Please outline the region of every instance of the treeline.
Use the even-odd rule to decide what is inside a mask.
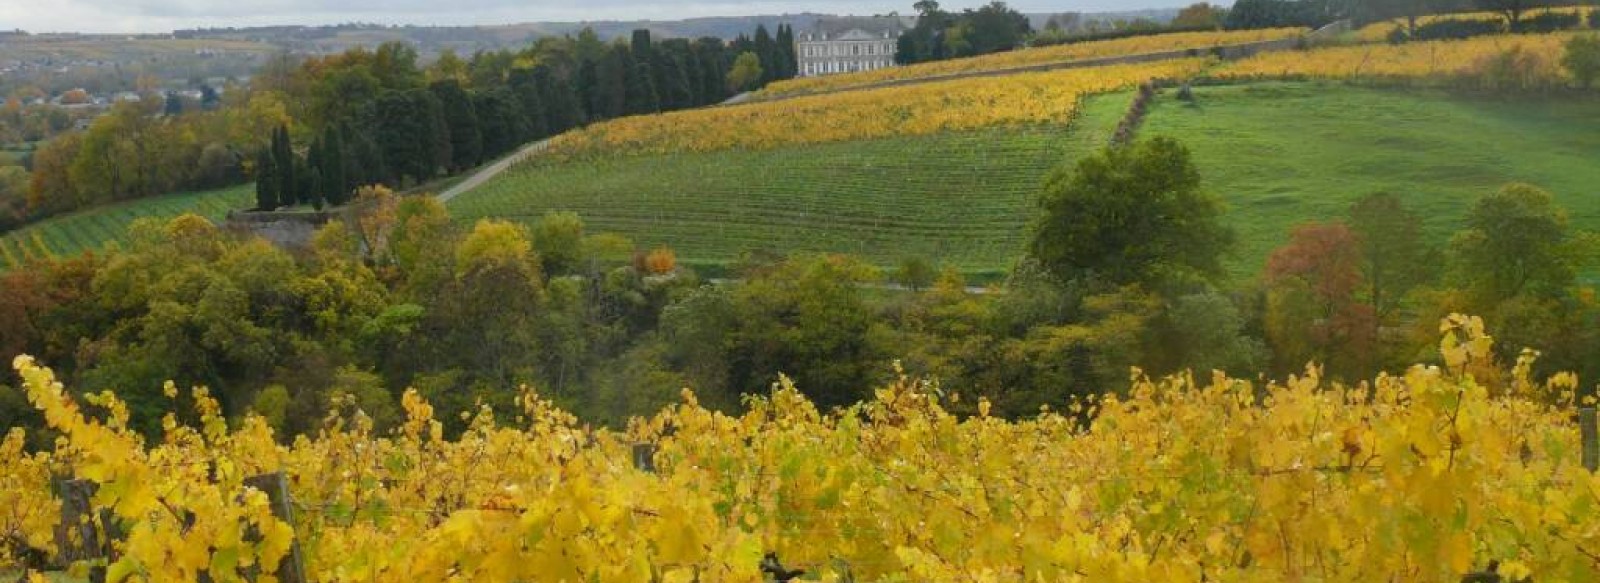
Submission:
[[[291,122],[287,105],[280,94],[230,92],[217,110],[171,108],[156,100],[117,103],[107,114],[97,117],[85,131],[64,133],[47,141],[33,153],[23,214],[27,221],[98,205],[178,191],[219,188],[244,182],[250,176],[246,158],[268,139],[272,129]]]
[[[359,49],[269,70],[261,81],[261,89],[284,92],[290,102],[300,104],[294,117],[300,124],[286,137],[296,161],[280,156],[262,157],[268,175],[296,174],[297,193],[270,197],[281,205],[284,201],[309,202],[317,198],[306,174],[319,171],[327,184],[329,171],[306,159],[313,153],[342,158],[342,168],[360,168],[361,177],[346,169],[342,193],[348,193],[355,184],[385,184],[398,189],[471,168],[521,146],[585,124],[628,115],[640,115],[716,104],[741,91],[795,75],[792,32],[784,26],[776,39],[764,28],[728,44],[716,38],[654,40],[648,30],[637,30],[630,39],[605,44],[589,29],[575,37],[543,38],[523,51],[481,51],[465,60],[448,51],[430,66],[420,66],[415,50],[402,43],[386,43],[371,51]]]
[[[589,29],[574,37],[543,38],[522,51],[483,51],[465,60],[448,51],[425,68],[412,48],[400,42],[300,61],[283,54],[267,62],[249,88],[231,90],[217,110],[165,106],[158,100],[120,103],[82,132],[66,132],[45,143],[31,157],[26,189],[0,188],[1,227],[102,204],[178,191],[216,188],[259,179],[257,209],[342,202],[360,185],[412,186],[473,167],[525,144],[584,124],[627,115],[646,114],[715,104],[740,91],[795,76],[793,30],[781,26],[776,38],[763,27],[728,44],[717,38],[655,40],[643,29],[629,39],[605,44]]]
[[[924,0],[914,4],[918,14],[916,26],[899,37],[895,62],[906,64],[974,56],[1015,49],[1022,46],[1032,32],[1028,17],[997,0],[977,9],[967,9],[960,13],[947,12],[934,0]]]
[[[735,267],[736,281],[712,285],[678,265],[670,249],[642,249],[615,235],[589,232],[576,214],[549,214],[527,226],[492,220],[462,226],[432,197],[397,197],[383,188],[363,189],[360,220],[325,226],[306,251],[294,253],[220,231],[199,216],[136,224],[125,250],[40,264],[0,276],[10,301],[0,305],[1,356],[27,352],[55,365],[71,386],[90,393],[114,387],[127,400],[136,426],[152,432],[169,406],[161,383],[208,385],[230,416],[261,412],[288,436],[314,431],[333,403],[354,403],[384,428],[397,422],[399,389],[415,387],[460,431],[459,413],[484,404],[506,407],[525,383],[592,422],[606,423],[657,410],[690,386],[705,405],[735,411],[743,394],[764,391],[783,373],[822,407],[854,403],[896,374],[892,363],[961,395],[958,412],[986,397],[997,413],[1017,418],[1069,404],[1074,397],[1123,390],[1132,365],[1154,375],[1187,369],[1285,377],[1318,362],[1325,378],[1350,382],[1436,355],[1437,322],[1452,312],[1482,315],[1496,332],[1499,364],[1516,363],[1523,347],[1540,349],[1539,370],[1600,374],[1600,301],[1577,279],[1595,253],[1595,236],[1574,229],[1547,192],[1521,184],[1481,195],[1447,246],[1432,246],[1403,196],[1378,193],[1363,197],[1342,220],[1301,225],[1272,256],[1259,279],[1229,282],[1222,263],[1234,240],[1182,144],[1159,138],[1103,152],[1055,171],[1046,181],[1026,257],[995,293],[973,294],[959,275],[913,258],[890,275],[847,256],[748,256]],[[17,391],[0,390],[0,424],[29,425],[34,418]],[[882,290],[887,279],[911,291]]]
[[[1342,19],[1349,19],[1358,25],[1398,18],[1406,19],[1408,32],[1414,36],[1422,16],[1474,10],[1496,13],[1503,17],[1505,27],[1514,32],[1522,32],[1531,23],[1525,18],[1540,8],[1586,5],[1582,0],[1238,0],[1227,13],[1225,27],[1232,29],[1273,28],[1289,26],[1318,27]],[[1532,21],[1535,26],[1549,26],[1553,23],[1539,24],[1543,20],[1551,17],[1541,16]]]

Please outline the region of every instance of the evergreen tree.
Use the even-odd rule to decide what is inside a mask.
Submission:
[[[708,104],[709,97],[704,93],[704,67],[700,60],[700,54],[693,46],[686,43],[682,55],[682,69],[690,98],[691,106],[699,106]]]
[[[633,59],[637,62],[649,62],[653,59],[654,53],[650,32],[646,29],[636,29],[632,33],[630,48]]]
[[[776,79],[791,79],[798,75],[798,66],[793,28],[788,25],[780,25],[778,31],[776,40],[778,57],[778,69]]]
[[[298,200],[296,192],[298,185],[296,173],[296,162],[286,125],[280,125],[273,136],[274,174],[278,179],[275,192],[279,207],[292,206],[297,204]]]
[[[276,191],[277,179],[273,163],[273,157],[269,148],[258,152],[255,175],[255,191],[257,210],[268,211],[275,209],[277,205],[277,195]]]
[[[425,179],[436,176],[441,168],[449,168],[454,158],[451,129],[446,119],[444,109],[439,100],[427,89],[415,89],[412,98],[421,102],[421,108],[425,113],[427,125],[426,137],[432,154],[428,159],[430,163],[420,178]]]
[[[428,104],[432,96],[425,90],[397,91],[391,90],[380,93],[372,105],[372,120],[368,125],[373,144],[386,165],[385,179],[397,185],[407,177],[420,181],[430,178],[434,173],[439,146],[434,136],[434,118]],[[447,133],[443,145],[448,148]]]
[[[657,61],[655,69],[659,74],[661,82],[658,86],[661,109],[665,111],[689,108],[695,106],[693,93],[691,92],[687,76],[681,61],[677,55],[663,51],[658,51],[655,57]]]
[[[541,65],[534,68],[534,77],[540,87],[542,102],[546,109],[546,121],[548,134],[555,135],[585,124],[584,109],[570,80],[558,74],[549,66]]]
[[[474,94],[474,105],[482,127],[482,137],[485,158],[495,157],[514,149],[525,140],[531,139],[528,134],[527,119],[515,95],[509,88],[500,87]]]
[[[312,175],[312,170],[304,158],[296,156],[294,160],[296,181],[294,189],[294,195],[298,204],[305,205],[312,204],[314,197]]]
[[[777,51],[777,44],[763,24],[757,26],[754,39],[754,52],[759,60],[761,67],[761,76],[756,87],[764,86],[777,78],[776,71],[781,58]]]
[[[720,40],[715,38],[703,38],[696,41],[694,48],[698,54],[702,72],[700,79],[703,104],[713,104],[723,101],[728,95],[726,73],[731,64]]]
[[[336,125],[329,125],[324,132],[320,171],[323,187],[321,191],[328,203],[336,206],[346,203],[348,191],[348,163],[344,148],[343,139]]]
[[[454,78],[433,82],[429,88],[435,98],[439,102],[444,121],[448,128],[451,155],[448,166],[453,173],[478,165],[483,157],[482,134],[480,122],[471,97]]]
[[[183,114],[183,103],[181,98],[176,91],[167,91],[164,96],[163,109],[164,116],[175,117]]]
[[[631,54],[626,47],[615,46],[604,54],[596,64],[596,79],[594,91],[591,95],[590,110],[599,119],[610,119],[622,116],[626,113],[626,104],[627,80],[632,64]]]
[[[548,127],[548,112],[544,103],[543,90],[539,86],[532,69],[523,68],[512,71],[509,83],[511,89],[521,107],[522,116],[525,121],[525,130],[520,139],[522,141],[542,139],[550,135]]]
[[[655,113],[660,110],[660,100],[651,78],[651,69],[648,63],[635,61],[628,73],[625,91],[625,113],[629,115],[635,115]]]
[[[320,211],[325,207],[325,201],[324,190],[325,186],[323,177],[320,171],[316,167],[309,168],[308,190],[311,204],[315,210]]]
[[[604,116],[594,109],[599,80],[598,62],[605,57],[603,46],[595,58],[583,60],[579,66],[578,77],[575,87],[580,101],[585,111],[587,119],[594,120],[602,119]]]

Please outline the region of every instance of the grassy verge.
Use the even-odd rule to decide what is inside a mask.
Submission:
[[[1510,182],[1527,182],[1549,190],[1570,213],[1575,227],[1600,231],[1600,100],[1522,98],[1493,100],[1432,92],[1405,92],[1316,83],[1270,83],[1196,88],[1197,102],[1188,105],[1166,96],[1157,100],[1141,131],[1141,138],[1162,135],[1178,138],[1191,147],[1207,188],[1227,202],[1227,220],[1237,231],[1241,243],[1229,267],[1238,276],[1257,274],[1271,250],[1285,242],[1290,228],[1301,222],[1341,218],[1355,199],[1372,191],[1393,191],[1425,219],[1427,232],[1437,242],[1444,243],[1477,197]]]

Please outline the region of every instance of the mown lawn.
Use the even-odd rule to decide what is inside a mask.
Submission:
[[[754,151],[622,157],[607,160],[521,166],[450,202],[451,215],[465,222],[495,216],[533,223],[550,210],[579,212],[591,232],[619,232],[643,246],[668,245],[675,249],[681,261],[716,274],[746,251],[851,253],[887,267],[913,256],[957,267],[972,276],[989,280],[1005,272],[1020,255],[1038,187],[1052,166],[1102,146],[1127,108],[1130,93],[1090,98],[1080,118],[1069,127],[1009,128]]]
[[[220,220],[229,209],[244,209],[254,204],[253,184],[217,190],[165,195],[98,207],[41,221],[0,235],[0,270],[14,268],[33,258],[74,256],[86,250],[97,250],[114,241],[126,241],[127,226],[138,218],[149,217],[167,219],[186,213],[194,213]]]
[[[1300,222],[1340,218],[1357,197],[1375,191],[1393,191],[1424,218],[1430,238],[1443,244],[1457,228],[1474,199],[1509,182],[1527,182],[1549,190],[1570,213],[1574,226],[1600,231],[1600,99],[1546,98],[1491,99],[1434,92],[1410,92],[1314,83],[1271,83],[1197,88],[1195,105],[1178,102],[1170,92],[1158,100],[1140,133],[1141,138],[1162,135],[1179,138],[1192,150],[1206,186],[1227,203],[1227,222],[1235,228],[1241,242],[1229,266],[1238,277],[1258,274],[1271,250],[1285,242],[1290,229]]]

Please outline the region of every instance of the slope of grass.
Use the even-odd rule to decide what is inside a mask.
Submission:
[[[762,150],[636,156],[519,167],[450,202],[452,214],[462,221],[502,216],[532,223],[548,211],[577,211],[591,230],[622,233],[644,246],[673,246],[682,261],[715,272],[747,251],[852,253],[889,267],[912,255],[957,267],[972,275],[989,278],[1005,271],[1020,253],[1038,186],[1051,166],[1103,146],[1129,103],[1129,93],[1091,98],[1070,127],[1053,125],[947,133]]]
[[[1258,273],[1271,250],[1286,241],[1289,230],[1300,222],[1340,218],[1357,197],[1375,191],[1393,191],[1424,218],[1430,237],[1441,244],[1457,229],[1474,199],[1509,182],[1527,182],[1549,190],[1570,213],[1574,226],[1600,231],[1600,127],[1600,100],[1522,98],[1492,100],[1429,92],[1403,92],[1314,83],[1273,83],[1196,88],[1197,102],[1191,106],[1165,96],[1157,101],[1139,136],[1165,135],[1180,139],[1192,150],[1206,186],[1228,203],[1227,220],[1237,231],[1241,242],[1231,267],[1238,276]]]
[[[253,185],[244,185],[217,190],[166,195],[99,207],[53,218],[0,235],[0,270],[18,267],[31,258],[72,256],[87,250],[98,250],[113,241],[125,241],[128,225],[138,218],[149,217],[165,219],[188,213],[194,213],[218,220],[230,209],[248,208],[253,202]]]

